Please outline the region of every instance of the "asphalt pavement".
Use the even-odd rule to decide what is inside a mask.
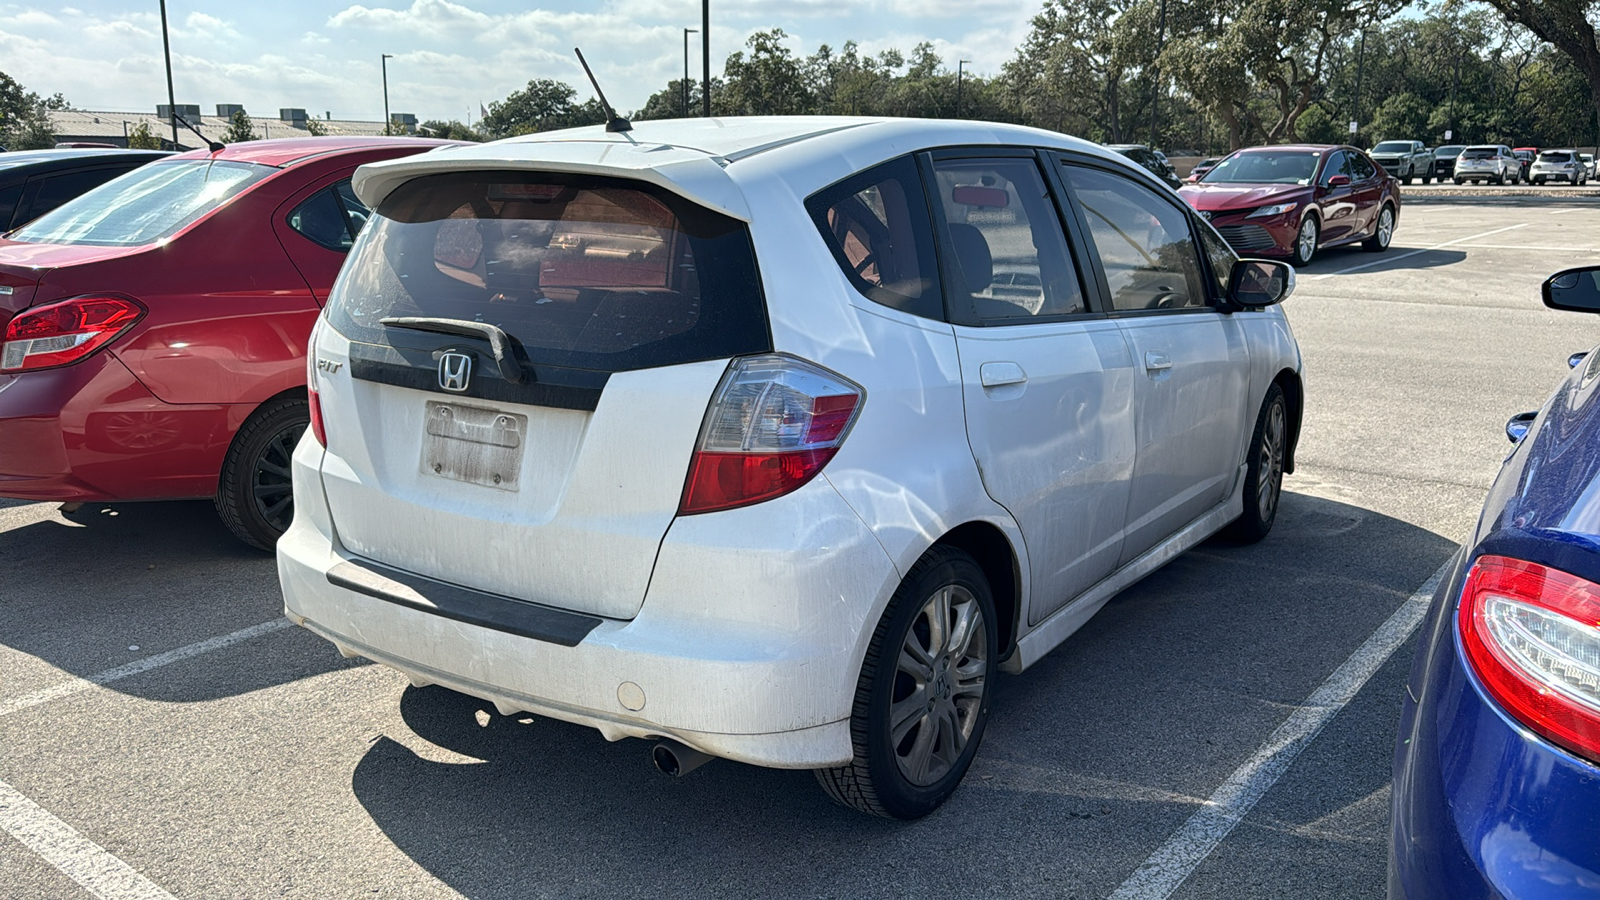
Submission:
[[[608,743],[595,731],[533,716],[502,717],[485,704],[435,688],[416,689],[384,667],[343,658],[319,638],[283,623],[273,561],[232,541],[205,502],[87,506],[68,518],[49,504],[0,503],[0,897],[117,897],[1076,897],[1139,896],[1129,878],[1193,849],[1184,826],[1242,777],[1259,799],[1205,854],[1176,867],[1176,898],[1374,897],[1384,892],[1390,758],[1414,637],[1392,623],[1468,532],[1506,450],[1505,419],[1539,406],[1564,372],[1567,355],[1600,342],[1600,320],[1543,309],[1538,283],[1560,267],[1600,262],[1600,199],[1546,196],[1435,197],[1409,192],[1390,251],[1328,250],[1302,271],[1287,310],[1306,356],[1307,412],[1298,460],[1274,533],[1254,547],[1208,542],[1124,593],[1056,652],[1023,675],[1001,677],[987,736],[965,785],[943,809],[914,824],[874,820],[832,805],[808,775],[717,761],[675,781],[654,772],[643,741]],[[1292,764],[1255,766],[1269,737],[1319,714]],[[1398,645],[1351,679],[1351,654],[1387,627]],[[1333,682],[1350,686],[1349,704],[1308,708]]]

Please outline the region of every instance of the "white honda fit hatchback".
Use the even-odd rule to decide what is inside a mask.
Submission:
[[[864,811],[907,819],[932,811],[958,786],[981,741],[996,671],[1021,672],[1066,638],[1117,592],[1219,529],[1256,541],[1270,530],[1298,434],[1302,401],[1299,350],[1278,302],[1293,289],[1293,270],[1281,263],[1238,261],[1212,229],[1151,175],[1093,144],[1020,126],[893,119],[772,118],[643,122],[627,133],[582,129],[451,149],[361,168],[354,189],[373,210],[311,340],[311,428],[294,455],[295,521],[277,547],[287,615],[352,654],[493,702],[503,714],[526,711],[596,727],[609,738],[650,737],[657,766],[676,775],[714,756],[774,767],[813,769],[834,799]]]

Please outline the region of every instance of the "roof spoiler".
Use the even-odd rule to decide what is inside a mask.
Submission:
[[[491,170],[516,170],[609,176],[646,182],[662,188],[702,206],[747,223],[753,218],[743,193],[724,170],[722,161],[704,152],[676,146],[604,139],[539,142],[519,141],[446,148],[422,154],[360,166],[353,179],[353,188],[362,202],[375,209],[402,183],[422,176],[457,172]]]

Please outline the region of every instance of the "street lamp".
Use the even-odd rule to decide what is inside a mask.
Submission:
[[[956,87],[955,116],[958,120],[961,116],[963,73],[964,65],[970,62],[966,60],[958,60],[958,74]]]
[[[703,117],[711,118],[711,83],[710,24],[709,0],[702,0],[702,26],[701,30],[703,63],[703,78],[702,105]]]
[[[1167,6],[1166,0],[1161,0],[1159,9],[1156,47],[1157,61],[1152,67],[1152,89],[1149,146],[1154,150],[1157,145],[1157,132],[1159,103],[1161,96],[1161,84],[1159,64],[1159,56],[1164,48],[1164,37]]]
[[[391,134],[391,122],[388,93],[387,91],[386,60],[394,57],[390,54],[381,54],[380,63],[382,71],[383,94],[384,100],[384,133],[386,136]]]
[[[690,96],[689,83],[689,34],[698,33],[699,29],[683,28],[684,48],[684,70],[682,86],[683,101],[682,106],[684,119],[689,117]]]
[[[171,127],[173,148],[178,149],[178,140],[177,117],[173,82],[165,0],[160,0],[160,7],[166,76],[169,95],[169,123]]]

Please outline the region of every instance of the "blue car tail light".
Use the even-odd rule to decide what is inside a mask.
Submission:
[[[1467,662],[1489,695],[1520,723],[1552,742],[1591,761],[1600,762],[1600,585],[1557,569],[1506,557],[1487,555],[1476,560],[1465,581],[1457,622]]]

